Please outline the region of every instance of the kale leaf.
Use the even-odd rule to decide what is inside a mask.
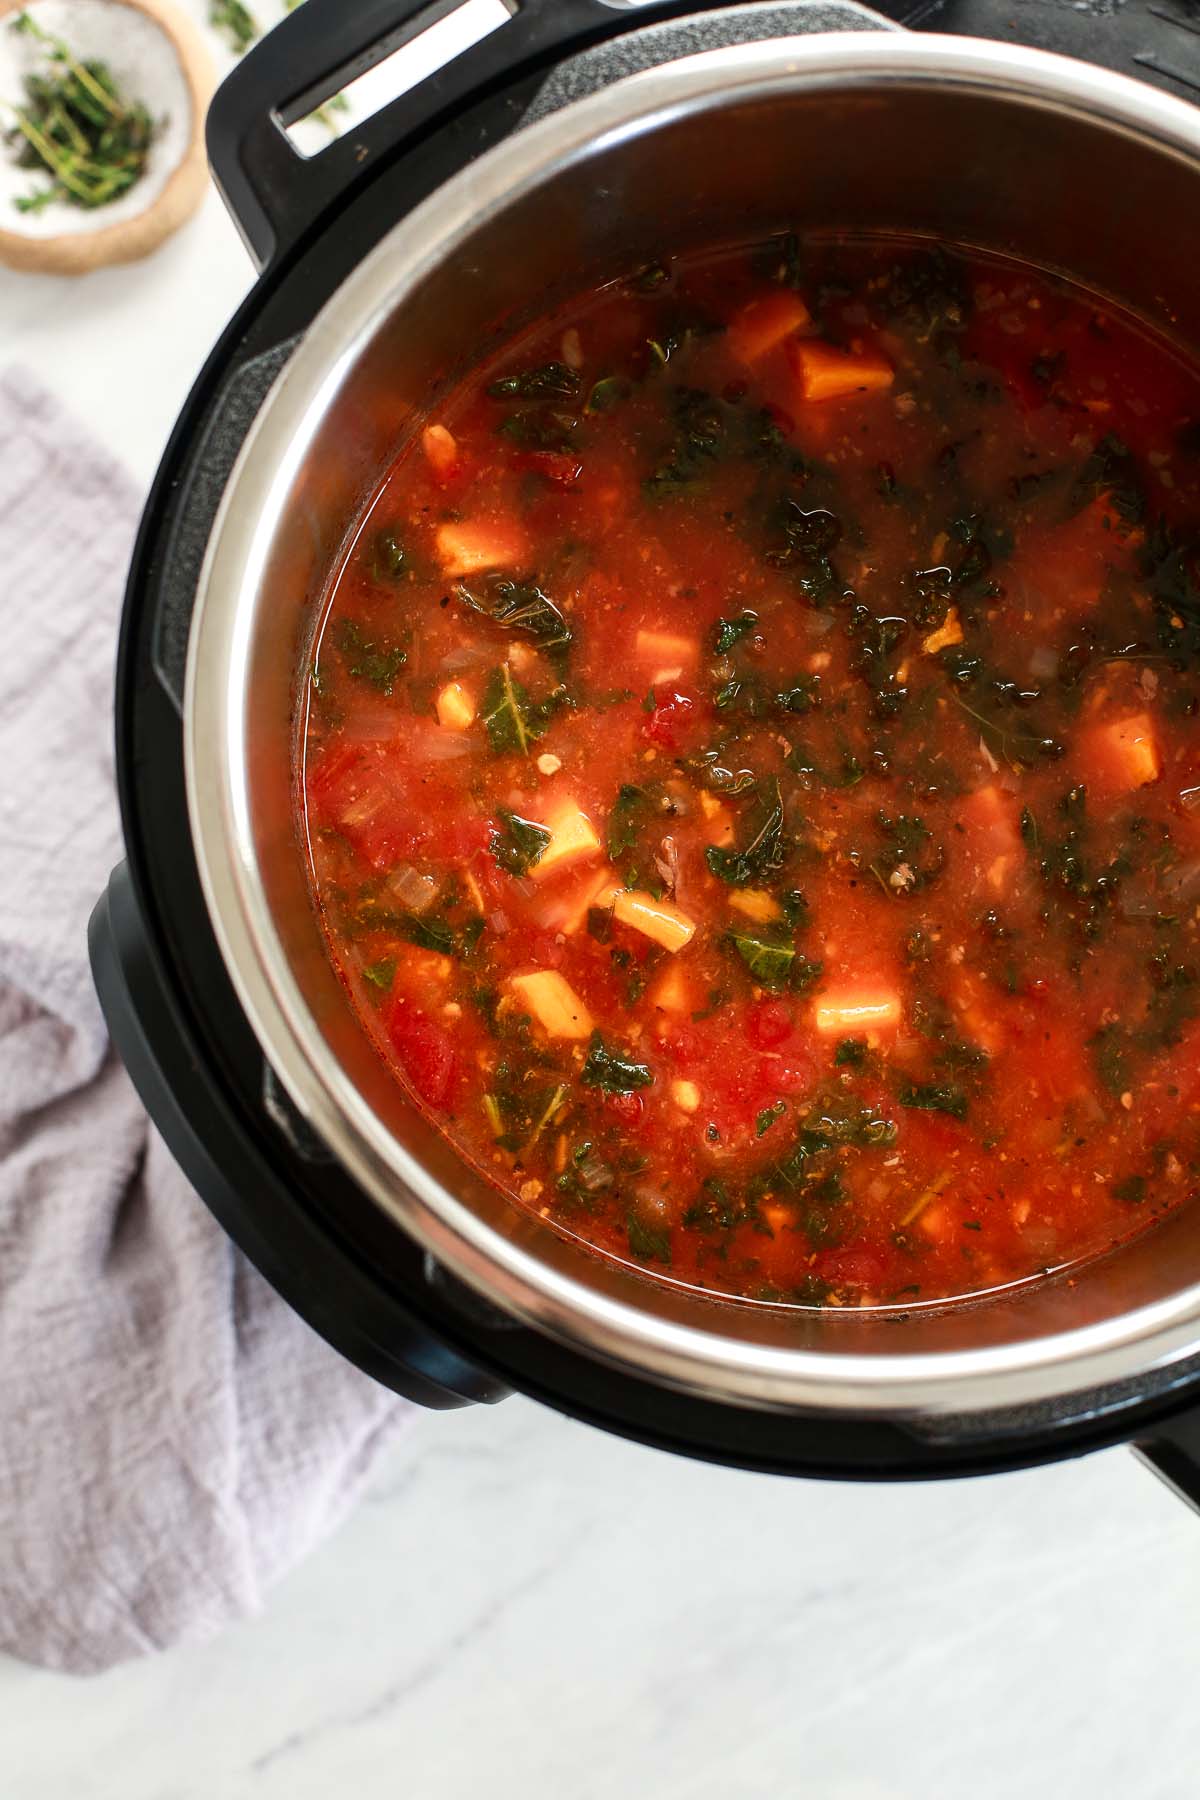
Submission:
[[[520,632],[532,639],[536,646],[558,660],[564,659],[573,641],[573,632],[562,612],[550,597],[535,583],[504,579],[491,581],[484,591],[473,591],[460,581],[453,590],[460,601],[507,630]]]
[[[498,754],[514,752],[527,755],[531,744],[544,736],[554,715],[568,702],[566,688],[558,687],[540,702],[533,702],[524,686],[514,677],[506,662],[492,671],[483,697],[482,716],[487,729],[492,750]]]
[[[513,876],[524,876],[540,859],[550,841],[551,833],[543,826],[523,818],[504,808],[498,808],[498,815],[503,829],[492,832],[490,842],[491,853],[500,867]]]
[[[343,620],[336,635],[337,647],[344,657],[348,674],[371,684],[388,696],[392,693],[395,679],[408,658],[406,650],[387,639],[368,637],[359,624],[352,620]]]
[[[707,865],[713,874],[730,885],[743,886],[767,875],[783,863],[785,852],[783,833],[784,810],[778,778],[771,778],[758,792],[750,820],[749,841],[739,849],[710,846],[706,852]]]
[[[551,361],[546,364],[499,378],[489,385],[488,392],[491,397],[498,399],[540,400],[545,399],[569,399],[579,391],[580,375],[559,361]]]
[[[758,616],[756,612],[745,608],[738,616],[718,618],[713,630],[713,649],[715,654],[724,655],[740,640],[754,631],[758,624]]]
[[[610,1094],[624,1094],[651,1085],[654,1078],[648,1065],[631,1060],[608,1046],[597,1031],[591,1038],[588,1053],[580,1073],[582,1083]]]

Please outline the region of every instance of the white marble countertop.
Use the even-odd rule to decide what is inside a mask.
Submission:
[[[558,1800],[757,1800],[766,1795],[838,1800],[1194,1800],[1200,1789],[1200,1522],[1121,1450],[1033,1473],[937,1486],[868,1488],[783,1481],[695,1465],[630,1446],[514,1399],[494,1410],[428,1417],[378,1472],[367,1501],[332,1541],[270,1596],[265,1615],[204,1648],[161,1657],[83,1684],[0,1660],[0,1800],[478,1800]],[[250,281],[249,267],[215,196],[198,219],[146,265],[70,282],[0,273],[0,357],[23,361],[63,396],[144,482],[205,353]]]

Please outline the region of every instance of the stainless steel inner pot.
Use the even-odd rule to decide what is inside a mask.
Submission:
[[[396,448],[445,385],[509,321],[670,248],[764,235],[780,228],[878,228],[939,235],[1061,269],[1131,306],[1200,353],[1200,265],[1189,227],[1200,214],[1200,112],[1118,75],[1035,51],[945,37],[866,32],[798,38],[698,54],[624,80],[523,130],[467,168],[391,231],[324,308],[277,383],[237,463],[214,529],[193,621],[184,719],[191,825],[212,922],[240,999],[270,1061],[306,1118],[384,1211],[443,1263],[501,1307],[576,1347],[661,1383],[740,1405],[931,1416],[1056,1398],[1168,1364],[1200,1349],[1200,1207],[1188,1207],[1134,1245],[1071,1275],[959,1308],[896,1313],[802,1311],[706,1298],[604,1262],[520,1212],[461,1162],[383,1070],[327,960],[308,892],[295,818],[291,762],[298,675],[326,571]]]

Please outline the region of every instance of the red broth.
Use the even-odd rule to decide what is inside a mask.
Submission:
[[[782,239],[649,268],[571,304],[476,367],[402,448],[334,582],[316,641],[300,771],[315,896],[333,960],[383,1058],[463,1154],[521,1205],[604,1253],[714,1292],[794,1305],[908,1305],[996,1289],[1104,1253],[1192,1196],[1200,1169],[1200,718],[1200,374],[1139,323],[1082,290],[1025,266],[901,242]]]

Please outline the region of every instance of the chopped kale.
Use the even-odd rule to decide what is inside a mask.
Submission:
[[[651,1226],[631,1210],[627,1216],[627,1227],[628,1241],[631,1253],[641,1261],[656,1261],[670,1265],[671,1258],[670,1232],[668,1228]]]
[[[514,676],[506,662],[492,671],[483,697],[482,715],[493,751],[499,754],[514,752],[527,755],[531,744],[544,736],[553,717],[568,701],[566,689],[559,686],[540,702],[533,702],[523,685]]]
[[[359,624],[352,620],[343,620],[336,635],[337,647],[345,660],[347,671],[352,677],[366,681],[388,696],[392,693],[396,677],[407,660],[407,650],[385,638],[368,637]]]
[[[827,508],[804,509],[794,498],[783,502],[776,516],[775,528],[783,544],[767,553],[766,560],[774,566],[794,571],[801,592],[812,601],[819,604],[831,598],[841,587],[831,557],[843,534],[842,522]]]
[[[373,548],[372,570],[376,580],[397,580],[408,569],[408,558],[404,546],[392,530],[383,530],[375,536]]]
[[[961,1084],[950,1082],[934,1082],[924,1083],[902,1082],[897,1087],[896,1093],[899,1103],[908,1109],[941,1112],[960,1120],[966,1120],[969,1101],[965,1088]]]
[[[643,484],[644,490],[649,497],[658,499],[678,494],[690,488],[702,475],[707,465],[719,455],[724,442],[726,427],[721,405],[701,389],[679,388],[673,396],[674,437],[665,458]]]
[[[886,892],[893,896],[907,896],[926,889],[935,882],[944,867],[945,851],[920,817],[901,814],[893,818],[881,810],[877,815],[877,824],[886,844],[870,858],[869,866]]]
[[[614,863],[637,846],[641,824],[651,804],[651,797],[646,789],[632,784],[622,784],[609,816],[608,841],[608,855]]]
[[[785,686],[765,685],[761,677],[756,673],[733,675],[718,687],[713,696],[714,707],[720,712],[760,719],[776,714],[802,715],[820,705],[820,676],[801,674],[790,679]]]
[[[462,924],[451,923],[444,915],[404,914],[389,919],[388,923],[399,935],[416,945],[443,955],[464,958],[469,956],[476,946],[484,924],[483,919],[475,915]]]
[[[749,822],[749,840],[740,850],[711,846],[705,851],[709,870],[720,879],[732,885],[742,886],[764,877],[782,864],[785,852],[783,836],[783,804],[778,778],[773,778],[759,788]]]
[[[1131,1205],[1141,1205],[1145,1202],[1147,1185],[1145,1177],[1138,1175],[1132,1175],[1114,1184],[1112,1191],[1114,1198]]]
[[[768,1107],[763,1109],[756,1116],[756,1136],[761,1138],[786,1112],[786,1104],[781,1100]]]
[[[578,416],[544,404],[513,412],[505,417],[498,427],[499,433],[527,451],[564,454],[574,449]]]
[[[814,985],[823,972],[823,964],[800,955],[790,941],[779,934],[759,928],[755,930],[734,930],[726,934],[725,941],[738,953],[756,982],[769,990],[777,992],[787,989],[802,992]]]
[[[746,609],[736,616],[720,618],[713,629],[713,649],[715,654],[724,655],[740,640],[756,630],[758,623],[758,614],[752,610]]]
[[[726,1183],[715,1177],[705,1179],[696,1198],[684,1213],[682,1222],[686,1228],[705,1231],[716,1230],[727,1231],[748,1223],[763,1229],[755,1203],[747,1197],[733,1198],[729,1193]]]
[[[551,361],[543,365],[503,377],[491,383],[488,389],[489,396],[498,399],[540,400],[547,399],[569,399],[578,392],[580,385],[578,373],[559,361]]]
[[[517,631],[531,638],[537,647],[558,660],[564,659],[573,641],[573,632],[561,610],[539,586],[531,582],[516,582],[506,579],[492,579],[476,591],[459,582],[455,588],[455,595],[464,604],[498,624],[507,632]]]
[[[394,958],[384,957],[364,967],[362,972],[365,980],[382,993],[390,990],[394,980],[396,965]]]
[[[498,808],[501,830],[492,832],[490,842],[491,853],[499,866],[511,875],[524,876],[540,859],[550,841],[551,833],[543,826],[519,816],[505,808]]]
[[[822,764],[807,744],[796,741],[789,752],[786,761],[788,768],[794,773],[816,779],[825,787],[839,789],[852,787],[862,780],[866,772],[859,760],[844,744],[840,746],[836,762]]]
[[[590,1042],[588,1053],[580,1074],[583,1084],[611,1094],[629,1093],[652,1084],[654,1078],[649,1066],[632,1060],[606,1045],[600,1034],[595,1032]]]
[[[856,1038],[847,1038],[840,1041],[836,1047],[834,1061],[836,1067],[861,1067],[868,1057],[868,1045],[866,1039]]]
[[[953,254],[938,246],[930,250],[922,250],[897,263],[889,275],[884,291],[885,301],[892,313],[917,331],[918,340],[942,343],[965,331],[970,314],[970,292],[963,270]]]
[[[756,931],[746,930],[733,930],[727,933],[725,940],[740,956],[753,978],[763,986],[774,991],[782,990],[789,985],[797,952],[790,941],[760,928]]]
[[[734,797],[750,791],[756,786],[756,777],[753,771],[740,765],[739,760],[722,745],[688,756],[685,766],[698,785],[714,793],[727,797]]]
[[[1105,498],[1128,526],[1144,523],[1146,512],[1146,498],[1141,474],[1129,446],[1113,433],[1107,433],[1085,460],[1071,492],[1071,509],[1076,512],[1099,498]]]
[[[585,412],[591,414],[604,413],[612,410],[629,396],[630,390],[628,382],[617,376],[608,376],[597,381],[590,391],[585,407]]]

